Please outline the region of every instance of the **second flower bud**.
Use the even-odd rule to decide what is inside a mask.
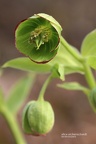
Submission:
[[[36,101],[32,101],[27,104],[24,110],[23,115],[23,128],[24,130],[27,134],[31,134],[37,136],[42,135],[46,135],[52,128],[54,124],[54,112],[50,103],[46,101],[42,100],[38,100]]]

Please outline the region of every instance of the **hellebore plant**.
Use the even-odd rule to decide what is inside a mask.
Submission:
[[[91,68],[96,69],[96,30],[94,30],[87,35],[84,39],[81,45],[81,53],[75,47],[71,45],[63,38],[61,34],[62,28],[58,22],[52,17],[44,13],[40,13],[33,16],[23,21],[17,26],[15,34],[16,47],[19,51],[25,55],[25,57],[17,58],[9,61],[4,64],[1,68],[8,68],[6,67],[14,68],[28,72],[28,76],[20,80],[15,86],[12,91],[9,95],[7,100],[5,101],[1,89],[0,98],[0,111],[5,118],[7,120],[16,140],[17,144],[23,144],[27,143],[23,139],[16,121],[15,116],[21,105],[27,97],[29,92],[32,87],[31,85],[34,81],[36,73],[43,74],[49,74],[48,78],[45,82],[41,90],[37,100],[33,100],[29,102],[25,107],[23,112],[22,121],[22,126],[25,133],[35,135],[45,135],[53,128],[55,118],[53,109],[50,103],[44,100],[45,91],[50,81],[55,78],[58,78],[65,82],[61,83],[63,84],[58,84],[57,86],[64,89],[73,90],[79,90],[83,91],[86,95],[94,112],[96,112],[96,82]],[[68,82],[64,81],[66,75],[70,74],[73,73],[78,73],[82,74],[85,78],[87,83],[86,87],[77,82]]]

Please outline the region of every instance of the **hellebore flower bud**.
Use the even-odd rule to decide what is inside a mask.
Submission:
[[[52,108],[49,102],[42,100],[41,101],[37,100],[38,101],[32,101],[27,104],[24,110],[23,114],[22,125],[24,130],[27,134],[31,134],[37,136],[42,135],[46,135],[46,133],[48,133],[52,128],[54,124],[54,113]]]
[[[54,57],[57,53],[59,47],[61,32],[62,29],[59,23],[52,17],[46,14],[41,13],[33,16],[20,23],[17,28],[15,34],[16,42],[16,46],[19,51],[27,56],[33,61],[37,63],[45,63],[49,61],[54,58]]]

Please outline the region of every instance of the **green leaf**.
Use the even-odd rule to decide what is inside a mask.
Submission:
[[[52,71],[50,70],[54,68],[51,68],[55,66],[55,65],[59,65],[61,68],[61,66],[65,69],[63,69],[65,72],[65,74],[68,74],[76,72],[79,73],[84,74],[83,68],[81,64],[77,63],[77,64],[74,63],[74,59],[70,58],[72,59],[70,60],[69,54],[67,58],[66,54],[67,56],[67,54],[65,51],[64,54],[66,56],[61,55],[60,56],[60,51],[55,58],[51,61],[49,63],[43,64],[37,64],[32,61],[28,58],[24,57],[20,58],[18,58],[11,60],[7,61],[2,67],[2,68],[6,68],[8,67],[17,69],[31,72],[42,73],[48,73]],[[69,57],[69,60],[67,60],[68,58]]]
[[[87,59],[88,64],[94,69],[96,70],[96,56],[89,56]]]
[[[74,73],[77,73],[84,74],[83,68],[78,66],[74,66],[70,65],[71,66],[65,66],[64,68],[65,72],[64,70],[65,74],[66,75]]]
[[[11,112],[16,113],[22,105],[28,96],[32,87],[32,86],[34,82],[35,76],[31,74],[32,75],[29,75],[21,79],[12,87],[10,92],[8,96],[8,98],[6,102],[6,104],[10,110]]]
[[[81,51],[82,55],[87,57],[88,56],[94,56],[92,55],[96,56],[96,29],[91,32],[85,37],[81,46]]]
[[[46,73],[50,72],[51,67],[48,63],[46,64],[37,64],[33,62],[28,58],[22,57],[24,58],[18,58],[11,60],[7,62],[1,67],[6,68],[8,67],[17,69],[26,71],[30,71],[28,72],[33,71],[39,73]]]
[[[67,48],[62,47],[62,45],[61,45],[57,55],[49,62],[45,64],[37,64],[33,62],[28,58],[17,58],[9,61],[5,63],[2,67],[4,68],[9,67],[18,69],[28,71],[33,71],[39,73],[47,73],[51,72],[51,68],[52,70],[54,66],[55,68],[55,65],[58,65],[60,68],[62,65],[63,69],[61,69],[65,72],[62,72],[66,74],[64,75],[74,73],[79,73],[84,74],[84,70],[82,64],[75,59],[66,49]],[[75,47],[74,50],[76,51]]]
[[[80,90],[85,92],[89,91],[87,88],[76,82],[65,82],[67,83],[59,84],[58,83],[58,87],[69,90]]]

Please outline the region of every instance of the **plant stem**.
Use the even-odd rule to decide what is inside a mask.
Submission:
[[[8,123],[9,126],[11,130],[15,140],[17,144],[26,144],[26,143],[23,137],[21,132],[20,131],[19,127],[16,120],[15,115],[14,117],[12,113],[11,115],[11,113],[5,105],[3,105],[1,109],[1,113],[4,117]]]
[[[38,100],[44,100],[44,94],[48,85],[52,78],[52,75],[50,75],[47,79],[43,85],[39,95]]]
[[[96,87],[96,83],[92,72],[89,66],[85,60],[83,63],[85,73],[85,77],[88,84],[91,90],[92,89],[95,87]]]
[[[61,36],[61,43],[72,56],[76,59],[81,62],[82,60],[82,56],[74,50],[70,44],[68,44],[66,40]]]
[[[63,37],[61,37],[61,41],[62,45],[66,48],[69,53],[82,64],[84,68],[85,76],[87,82],[91,90],[92,89],[96,86],[96,83],[92,72],[88,64],[87,63],[87,62],[80,54],[75,51],[74,52],[74,48],[73,50],[72,48],[66,41]]]

